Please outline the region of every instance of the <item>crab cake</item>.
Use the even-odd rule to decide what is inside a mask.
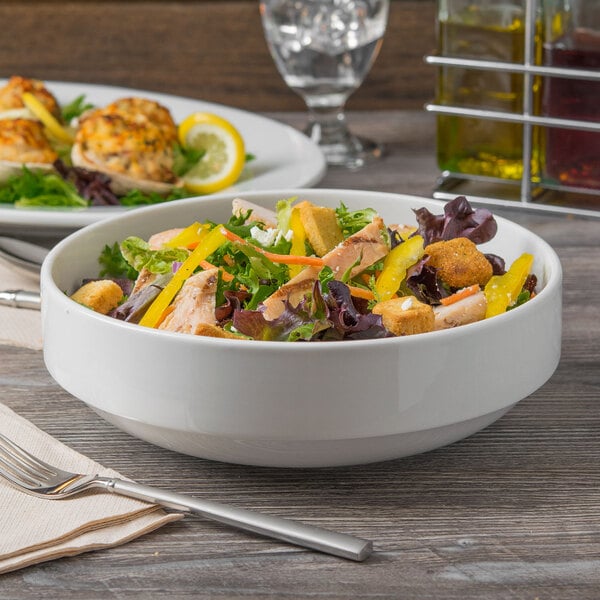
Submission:
[[[142,115],[147,118],[150,122],[158,126],[167,140],[175,142],[177,138],[177,127],[168,109],[157,102],[148,99],[137,97],[129,97],[120,99],[107,106],[105,110],[108,111],[114,110],[118,112],[123,112],[133,116],[136,115]]]
[[[464,237],[460,237],[445,241],[436,242],[425,247],[425,254],[429,255],[427,264],[436,268],[439,276],[445,283],[454,288],[461,288],[476,284],[484,286],[492,276],[493,272],[492,266],[483,253],[480,252],[472,241]]]
[[[176,135],[176,128],[168,110],[154,102],[138,98],[128,98],[111,104],[106,107],[86,112],[80,120],[72,152],[72,162],[78,166],[103,172],[111,177],[111,186],[116,193],[123,193],[131,189],[138,189],[148,192],[168,193],[178,181],[173,171],[175,157],[174,152],[174,143]]]
[[[50,113],[60,121],[62,120],[60,108],[56,99],[53,95],[45,86],[43,82],[33,79],[29,79],[18,76],[12,76],[6,85],[0,89],[0,111],[5,111],[14,109],[25,108],[22,99],[22,95],[26,92],[33,94],[45,107]]]
[[[40,163],[51,164],[57,159],[57,155],[51,146],[43,131],[43,127],[40,122],[27,119],[1,119],[0,124],[0,160],[23,164],[30,163]]]

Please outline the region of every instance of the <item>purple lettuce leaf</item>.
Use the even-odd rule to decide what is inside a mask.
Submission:
[[[444,215],[434,215],[424,207],[414,210],[418,225],[417,233],[423,237],[426,245],[440,241],[445,241],[459,237],[466,237],[476,244],[487,242],[493,238],[497,230],[497,224],[490,210],[479,208],[473,209],[465,196],[460,196],[444,205]]]
[[[296,307],[286,301],[283,313],[274,320],[266,320],[262,310],[234,310],[232,322],[234,327],[243,334],[258,340],[291,341],[321,341],[386,338],[391,335],[384,327],[380,315],[364,314],[358,310],[354,304],[348,287],[339,281],[330,281],[327,285],[327,292],[324,292],[320,282],[316,281],[311,295],[304,297]]]
[[[384,328],[381,316],[370,313],[365,314],[359,311],[354,303],[348,286],[337,280],[328,281],[329,294],[326,299],[329,309],[329,319],[333,325],[332,330],[325,333],[323,339],[374,339],[388,336],[389,332]]]
[[[119,200],[110,187],[111,179],[105,174],[78,167],[66,165],[62,160],[58,159],[53,164],[54,167],[64,180],[71,182],[76,188],[80,196],[89,201],[92,206],[121,205]]]
[[[306,297],[294,308],[287,299],[285,303],[285,309],[280,316],[272,320],[267,320],[264,316],[264,312],[260,310],[249,310],[239,309],[234,311],[233,315],[232,324],[239,332],[256,340],[269,341],[296,341],[301,340],[310,341],[317,333],[326,329],[330,326],[326,319],[317,316],[313,307],[313,302]]]
[[[154,300],[171,279],[172,274],[164,274],[159,276],[151,283],[147,285],[137,292],[129,297],[126,301],[109,313],[109,316],[128,322],[134,323],[138,323]]]
[[[434,267],[427,264],[429,258],[426,254],[425,257],[408,269],[406,282],[407,286],[419,301],[432,305],[438,305],[443,297],[447,297],[450,293],[443,284],[437,273],[438,270]]]
[[[506,272],[504,259],[494,254],[489,253],[484,255],[488,261],[492,266],[493,271],[493,275],[502,275]]]
[[[252,296],[247,292],[242,290],[238,291],[224,290],[225,303],[215,308],[215,317],[218,323],[223,324],[231,319],[235,311],[241,309],[243,302]]]

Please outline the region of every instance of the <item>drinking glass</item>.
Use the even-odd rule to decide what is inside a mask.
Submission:
[[[390,0],[260,0],[260,12],[267,42],[276,65],[286,84],[303,98],[309,110],[309,120],[305,133],[322,148],[328,164],[355,168],[381,156],[382,148],[379,144],[352,134],[347,127],[344,109],[348,97],[360,86],[371,67],[380,49],[387,22]]]

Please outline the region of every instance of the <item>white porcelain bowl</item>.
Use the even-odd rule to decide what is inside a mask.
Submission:
[[[539,294],[528,303],[505,314],[460,328],[400,338],[360,341],[309,343],[259,342],[207,338],[155,330],[115,320],[81,307],[64,293],[74,291],[83,278],[98,274],[97,257],[104,246],[134,234],[145,238],[157,231],[207,219],[218,222],[229,217],[233,195],[223,195],[204,199],[190,199],[132,211],[80,230],[57,245],[46,259],[41,273],[44,358],[50,373],[61,386],[119,428],[159,446],[203,458],[245,464],[288,467],[314,467],[357,464],[401,457],[447,445],[487,426],[547,381],[559,363],[561,336],[561,267],[555,252],[539,237],[511,222],[498,218],[498,234],[481,249],[504,257],[508,265],[524,251],[534,254]],[[444,211],[442,202],[414,197],[373,192],[310,189],[246,193],[243,198],[272,208],[278,199],[298,196],[321,205],[338,206],[341,201],[352,209],[372,207],[388,222],[415,223],[413,209],[424,206],[437,215]]]

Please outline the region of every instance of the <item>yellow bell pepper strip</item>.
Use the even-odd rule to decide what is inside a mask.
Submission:
[[[222,227],[218,224],[205,236],[180,267],[169,282],[152,303],[138,324],[148,327],[155,327],[159,324],[164,311],[167,309],[171,302],[186,280],[203,261],[227,241],[222,232]]]
[[[38,118],[50,133],[53,136],[57,139],[68,144],[73,144],[74,140],[74,136],[64,127],[58,121],[39,100],[36,96],[29,92],[22,93],[23,104]]]
[[[306,256],[306,247],[305,245],[306,235],[300,216],[300,212],[298,208],[293,208],[291,212],[289,223],[289,227],[293,234],[290,251],[290,255],[301,256]],[[301,265],[290,265],[289,270],[291,278],[300,273],[304,267]]]
[[[174,248],[188,248],[197,246],[202,239],[208,234],[210,227],[208,224],[202,224],[198,222],[194,222],[183,230],[164,245]]]
[[[484,293],[487,301],[486,318],[492,317],[505,312],[516,301],[531,270],[534,258],[531,254],[524,253],[514,261],[509,269],[505,274],[498,276],[494,276],[489,280],[484,289]]]
[[[389,300],[398,290],[402,282],[405,278],[408,269],[424,256],[424,241],[422,236],[416,235],[408,239],[395,247],[388,253],[384,260],[383,268],[376,280],[375,285],[375,292],[379,301]]]

